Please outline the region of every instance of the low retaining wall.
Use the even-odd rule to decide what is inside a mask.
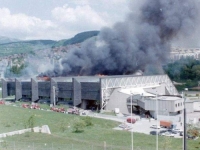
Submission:
[[[0,138],[7,137],[7,136],[11,136],[19,134],[23,134],[27,132],[32,132],[30,131],[41,133],[51,134],[50,130],[48,126],[49,125],[45,125],[41,127],[34,127],[32,130],[31,128],[20,130],[9,132],[0,134]]]

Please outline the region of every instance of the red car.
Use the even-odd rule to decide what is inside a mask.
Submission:
[[[63,108],[50,107],[52,108],[50,110],[57,112],[65,113],[65,109]]]
[[[25,108],[30,108],[30,105],[28,104],[22,104],[22,107]]]
[[[37,104],[32,104],[30,108],[33,109],[40,109],[40,106]]]
[[[129,123],[133,123],[133,125],[136,121],[136,119],[134,118],[127,118],[126,122],[127,121]]]
[[[0,100],[0,104],[4,105],[6,103],[2,100]]]

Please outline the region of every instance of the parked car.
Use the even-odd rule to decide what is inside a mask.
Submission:
[[[160,132],[158,131],[159,132],[155,131],[150,131],[150,135],[160,135]]]
[[[28,104],[22,104],[22,107],[25,108],[30,108],[30,105]]]
[[[162,135],[166,136],[173,137],[176,135],[174,133],[167,131],[169,132],[166,132]]]
[[[128,123],[135,123],[136,121],[136,119],[134,118],[128,117],[127,120]]]
[[[187,138],[190,139],[195,139],[195,136],[189,135],[187,135]]]
[[[161,128],[160,125],[151,125],[150,128],[159,129]]]
[[[132,129],[131,126],[130,126],[125,123],[123,123],[119,125],[119,127],[125,129],[123,130],[128,130]]]
[[[3,105],[5,104],[5,101],[1,100],[0,99],[0,104]]]
[[[181,129],[177,129],[179,128],[175,129],[172,129],[172,131],[176,131],[177,133],[182,132],[184,131]]]
[[[40,106],[37,104],[33,104],[29,107],[32,109],[40,109]]]
[[[160,135],[164,136],[167,131],[168,130],[162,130],[158,133],[160,133]]]

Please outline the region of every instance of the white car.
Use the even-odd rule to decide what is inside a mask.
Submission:
[[[162,135],[165,136],[174,137],[176,135],[170,132],[166,132]]]
[[[175,133],[183,132],[183,130],[179,129],[173,129],[171,130],[177,132]]]
[[[124,124],[119,124],[121,125],[117,126],[123,129],[128,130],[132,129],[131,126],[128,125],[123,123]]]
[[[160,125],[151,125],[150,128],[159,129],[161,128]]]

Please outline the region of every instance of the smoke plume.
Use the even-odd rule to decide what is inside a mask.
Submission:
[[[147,73],[162,73],[161,65],[165,63],[169,55],[171,43],[173,39],[180,35],[189,35],[195,28],[199,14],[198,10],[199,3],[195,0],[147,0],[141,2],[143,3],[139,7],[132,2],[130,6],[130,12],[124,22],[117,23],[111,28],[103,28],[97,37],[89,39],[81,44],[81,47],[77,47],[71,50],[66,57],[61,61],[61,65],[54,67],[57,69],[50,70],[42,74],[48,76],[58,76],[81,75],[95,75],[97,74],[114,75],[128,74],[133,73],[137,70],[141,70]]]

